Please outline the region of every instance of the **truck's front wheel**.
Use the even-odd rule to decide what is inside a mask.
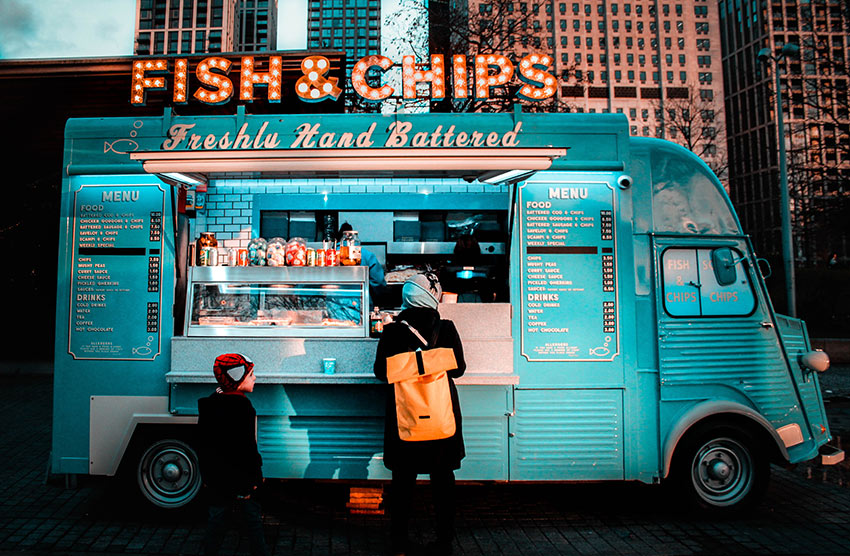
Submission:
[[[136,475],[138,486],[143,496],[153,504],[161,508],[172,509],[184,506],[192,501],[197,495],[201,487],[201,479],[197,454],[189,444],[180,439],[173,438],[155,441],[144,449],[139,457]]]
[[[769,462],[755,438],[744,429],[733,425],[701,427],[687,435],[680,446],[674,459],[671,479],[690,504],[702,509],[716,511],[734,511],[750,507],[759,501],[766,490],[769,479]]]

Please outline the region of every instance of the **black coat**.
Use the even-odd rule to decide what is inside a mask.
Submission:
[[[241,393],[215,393],[210,396],[198,400],[199,460],[201,473],[204,484],[222,495],[248,495],[263,482],[262,459],[259,453],[256,440],[256,413],[249,399]]]
[[[399,321],[404,320],[419,331],[426,340],[431,341],[436,323],[440,321],[440,332],[435,344],[429,347],[444,347],[453,349],[458,366],[455,370],[448,371],[449,382],[456,425],[455,435],[445,439],[426,441],[402,441],[398,435],[394,387],[388,383],[386,391],[386,411],[384,441],[384,464],[390,470],[412,470],[418,473],[426,474],[437,470],[458,469],[465,454],[462,432],[462,419],[456,386],[453,379],[462,376],[466,368],[461,341],[453,322],[449,320],[440,320],[437,310],[423,308],[412,308],[401,311],[395,322],[385,326],[377,348],[374,374],[379,380],[387,382],[387,357],[424,347],[409,329]]]

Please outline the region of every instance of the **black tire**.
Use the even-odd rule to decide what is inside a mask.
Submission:
[[[135,479],[142,497],[155,506],[166,509],[176,509],[188,505],[197,497],[202,485],[197,453],[188,442],[179,438],[165,438],[146,442],[142,445],[135,467]]]
[[[700,426],[688,433],[677,448],[672,464],[670,479],[679,494],[691,508],[718,513],[732,513],[751,508],[761,500],[768,486],[770,474],[770,465],[765,451],[756,438],[747,430],[732,424]]]

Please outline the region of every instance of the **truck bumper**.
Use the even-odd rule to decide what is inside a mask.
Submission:
[[[835,465],[845,460],[845,452],[837,447],[826,444],[819,448],[819,454],[822,465]]]

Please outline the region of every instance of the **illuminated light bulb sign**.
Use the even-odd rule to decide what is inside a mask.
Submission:
[[[265,73],[258,73],[255,69],[254,56],[242,56],[241,61],[240,89],[239,98],[244,101],[253,103],[254,97],[254,85],[262,85],[267,87],[267,95],[268,101],[277,103],[281,101],[282,63],[282,57],[278,56],[271,56],[269,59],[269,70]]]
[[[378,55],[371,55],[363,58],[352,68],[351,79],[352,87],[357,94],[367,101],[372,102],[378,102],[391,96],[395,92],[393,88],[385,84],[379,88],[374,88],[369,85],[366,80],[367,73],[371,68],[376,67],[381,68],[384,72],[393,66],[393,61],[389,58]]]
[[[183,104],[187,103],[187,91],[188,69],[188,60],[182,58],[175,61],[175,68],[174,72],[175,76],[175,82],[173,94],[173,101],[178,104]]]
[[[190,76],[193,72],[200,85],[191,96],[203,104],[214,105],[226,103],[233,99],[246,103],[261,99],[274,103],[282,102],[283,94],[283,56],[268,56],[266,72],[258,72],[255,57],[246,55],[238,58],[238,88],[228,76],[234,62],[222,56],[212,56],[199,61],[192,72],[189,58],[161,59],[141,59],[133,62],[130,101],[133,106],[144,106],[150,91],[166,91],[169,86],[168,72],[173,71],[173,87],[171,97],[173,104],[186,104],[190,99]],[[552,97],[557,93],[558,79],[548,71],[554,60],[550,55],[534,53],[524,56],[516,67],[506,56],[498,54],[480,54],[470,58],[462,54],[451,55],[451,95],[453,100],[468,99],[472,94],[476,100],[489,100],[492,88],[507,85],[516,74],[521,83],[515,96],[527,101],[541,101]],[[422,97],[437,101],[446,99],[448,87],[445,56],[433,53],[428,64],[416,62],[415,56],[407,55],[402,58],[402,100],[418,99],[419,84],[430,84],[430,93],[421,93]],[[337,101],[342,93],[338,77],[330,77],[331,65],[327,57],[312,55],[301,59],[301,76],[295,81],[294,92],[304,102]],[[352,91],[367,102],[381,102],[396,93],[389,84],[371,83],[366,79],[369,72],[378,69],[382,75],[396,64],[391,58],[370,54],[354,64],[350,77]],[[255,98],[257,86],[266,88],[265,100],[261,93]]]
[[[545,71],[552,63],[552,59],[549,55],[529,54],[520,61],[519,68],[520,79],[525,83],[516,94],[523,99],[534,101],[546,99],[554,96],[557,89],[557,79],[552,75]]]
[[[324,76],[330,72],[330,64],[328,59],[322,56],[310,56],[301,61],[301,70],[304,75],[297,80],[296,85],[296,93],[303,100],[307,102],[319,102],[329,97],[334,100],[338,99],[343,91],[337,86],[338,78],[334,77],[327,78]]]
[[[136,61],[133,65],[131,85],[131,105],[144,106],[146,101],[146,93],[151,90],[166,90],[166,79],[158,75],[168,72],[168,65],[167,60],[162,59],[143,60]]]
[[[504,85],[510,80],[514,73],[514,67],[508,58],[502,55],[492,54],[486,55],[477,55],[475,58],[475,98],[481,100],[488,99],[492,87]],[[496,74],[490,74],[491,67],[497,70]]]
[[[466,56],[462,55],[453,55],[453,95],[455,99],[464,99],[468,98],[468,71],[467,67]]]
[[[438,53],[431,56],[430,69],[426,70],[422,69],[422,64],[416,64],[414,56],[410,55],[403,57],[402,72],[403,94],[403,99],[412,99],[417,98],[417,83],[424,82],[431,82],[431,99],[436,101],[444,99],[446,91],[445,82],[444,57]]]
[[[197,99],[208,104],[215,105],[227,102],[233,94],[233,85],[231,81],[227,76],[230,70],[231,62],[225,58],[217,57],[210,57],[202,61],[196,69],[196,76],[202,83],[216,89],[211,91],[207,89],[200,87],[196,90],[193,96]]]

